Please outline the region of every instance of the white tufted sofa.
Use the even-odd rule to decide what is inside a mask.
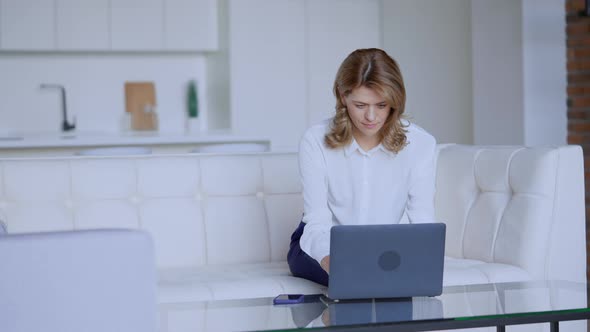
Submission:
[[[171,303],[215,299],[266,297],[282,293],[319,293],[321,286],[289,275],[286,258],[291,233],[299,222],[302,210],[296,153],[252,153],[247,154],[194,154],[102,157],[90,156],[0,160],[0,219],[5,222],[9,233],[101,228],[140,228],[150,233],[155,242],[159,280],[159,299],[161,303]],[[440,145],[438,157],[436,207],[437,218],[447,223],[445,285],[540,279],[585,280],[585,233],[583,165],[581,148],[574,146],[540,148]]]

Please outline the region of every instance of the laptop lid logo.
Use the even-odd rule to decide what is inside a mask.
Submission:
[[[385,251],[379,256],[378,263],[381,269],[385,271],[390,271],[394,270],[400,266],[401,262],[401,258],[399,254],[395,251]]]

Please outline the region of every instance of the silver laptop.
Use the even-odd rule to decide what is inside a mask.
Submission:
[[[378,298],[397,298],[421,296],[436,296],[442,293],[446,225],[442,223],[425,223],[420,224],[356,225],[341,225],[331,227],[330,265],[328,297],[333,300],[344,300]]]

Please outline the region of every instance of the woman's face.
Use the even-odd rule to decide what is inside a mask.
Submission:
[[[344,100],[350,117],[353,123],[353,135],[357,141],[361,140],[370,143],[375,146],[379,143],[379,132],[383,126],[389,115],[391,107],[382,96],[373,90],[363,86],[354,89]]]

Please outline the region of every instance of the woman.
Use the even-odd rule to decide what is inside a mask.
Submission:
[[[421,128],[403,119],[405,100],[405,89],[401,73],[396,62],[381,49],[360,49],[351,53],[341,65],[337,73],[333,89],[336,100],[336,115],[331,119],[308,129],[301,140],[299,150],[299,168],[303,187],[304,213],[302,221],[292,236],[288,260],[292,274],[327,286],[329,269],[330,228],[334,225],[351,224],[374,224],[399,223],[405,211],[411,223],[435,222],[433,201],[434,197],[434,163],[436,140]]]

